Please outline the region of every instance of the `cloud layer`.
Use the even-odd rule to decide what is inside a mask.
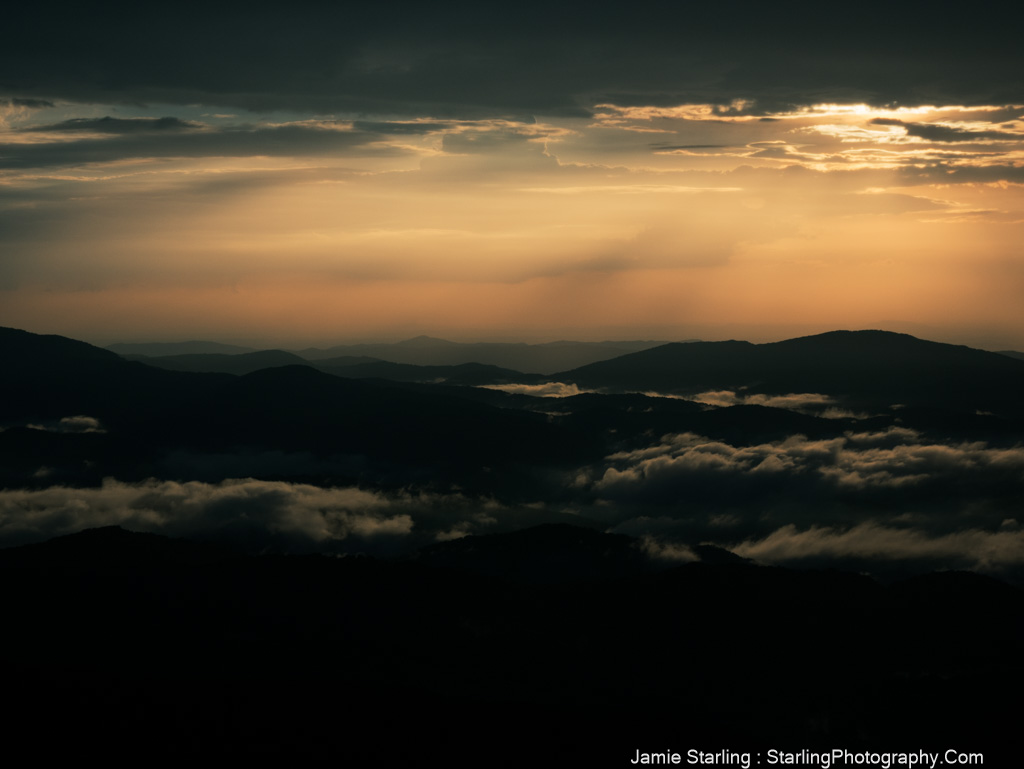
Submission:
[[[1024,540],[1018,512],[1024,502],[1024,447],[992,447],[983,442],[946,444],[929,441],[911,429],[896,427],[880,432],[853,432],[829,440],[810,440],[798,435],[783,441],[738,447],[689,433],[669,436],[647,448],[610,455],[608,463],[576,478],[577,486],[596,496],[595,514],[604,515],[617,532],[653,537],[665,549],[676,543],[710,542],[764,563],[842,565],[869,570],[917,563],[919,568],[968,568],[995,573],[1019,573],[1024,564]]]
[[[758,3],[742,3],[725,19],[717,8],[643,3],[622,8],[572,2],[553,5],[533,2],[491,9],[456,1],[428,9],[417,3],[399,3],[383,8],[301,2],[287,6],[220,4],[174,14],[141,7],[122,13],[84,12],[74,5],[18,8],[13,24],[40,32],[10,41],[0,57],[0,68],[15,100],[68,99],[113,103],[162,102],[222,104],[244,109],[349,110],[388,115],[430,110],[437,114],[500,113],[579,113],[596,100],[662,105],[696,101],[718,104],[717,115],[756,114],[753,104],[788,105],[856,98],[877,104],[1005,102],[1020,96],[1019,63],[1012,16],[993,26],[984,14],[924,12],[916,6],[892,6],[880,14],[827,10],[809,3],[790,6],[787,14]]]
[[[289,552],[390,552],[400,546],[397,541],[413,535],[415,514],[430,540],[435,527],[432,523],[435,509],[443,503],[456,509],[465,508],[466,501],[405,494],[388,495],[356,488],[323,488],[309,485],[244,479],[230,480],[219,483],[155,481],[129,485],[109,478],[100,488],[79,489],[56,487],[40,490],[0,490],[0,545],[9,546],[76,532],[84,528],[119,525],[132,530],[226,542],[250,549]],[[471,531],[475,512],[464,511],[463,527]]]
[[[849,432],[845,436],[824,440],[809,440],[800,434],[779,442],[746,446],[735,446],[690,433],[669,436],[647,448],[613,454],[594,482],[579,481],[611,498],[641,495],[654,500],[670,501],[678,491],[690,496],[704,484],[714,487],[726,479],[732,490],[721,490],[741,498],[748,493],[772,493],[782,505],[788,482],[800,483],[804,494],[827,495],[842,504],[856,504],[878,492],[880,497],[875,503],[889,507],[905,505],[905,500],[895,491],[906,490],[923,501],[940,500],[942,507],[957,503],[946,496],[950,490],[974,504],[987,497],[1000,498],[1007,494],[1016,500],[1024,491],[1024,449],[992,447],[981,441],[951,445],[926,442],[918,432],[897,426],[881,432]],[[774,503],[770,495],[759,502],[762,508]]]
[[[326,488],[303,483],[242,479],[213,482],[148,481],[130,484],[108,478],[100,487],[0,491],[0,547],[27,543],[96,526],[121,525],[129,529],[231,543],[251,551],[401,554],[428,543],[553,521],[582,522],[640,538],[644,552],[662,564],[695,560],[694,545],[713,544],[762,563],[798,566],[835,566],[882,574],[956,568],[977,570],[1013,580],[1024,579],[1024,448],[975,442],[943,443],[899,426],[872,432],[849,432],[835,438],[812,440],[800,435],[768,443],[736,445],[690,433],[668,435],[646,447],[610,454],[602,464],[521,480],[537,494],[534,502],[476,496],[461,492],[387,491],[352,487]],[[96,429],[88,418],[78,418],[68,429]]]

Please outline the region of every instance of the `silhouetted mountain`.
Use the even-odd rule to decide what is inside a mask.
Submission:
[[[37,370],[44,370],[48,368],[55,371],[61,371],[74,364],[95,365],[120,360],[120,355],[83,342],[56,335],[40,335],[17,329],[0,327],[0,348],[12,363],[11,374],[17,375],[25,373],[25,369],[32,368],[31,375]]]
[[[194,441],[197,425],[202,424],[202,441],[208,446],[227,447],[241,445],[387,456],[396,459],[479,463],[517,458],[521,461],[557,461],[559,449],[573,456],[572,441],[549,423],[528,413],[498,409],[432,390],[390,386],[385,382],[342,379],[304,366],[264,369],[236,379],[227,386],[210,390],[201,402],[183,403],[178,414],[162,408],[161,419],[175,422],[179,427],[168,427],[180,442]],[[551,441],[547,449],[541,443]]]
[[[305,452],[324,458],[345,455],[364,458],[373,467],[408,478],[421,475],[440,479],[458,472],[477,473],[494,464],[556,464],[594,455],[595,449],[538,414],[495,408],[475,400],[459,398],[455,391],[339,378],[310,368],[307,364],[263,369],[243,376],[167,371],[123,359],[114,353],[60,337],[43,337],[5,328],[0,331],[0,358],[9,362],[9,373],[0,382],[0,419],[14,425],[52,422],[74,415],[88,415],[108,432],[106,455],[110,465],[93,467],[92,472],[127,477],[151,476],[169,452],[239,453],[245,451]],[[35,437],[14,432],[3,440],[14,460]]]
[[[117,343],[109,345],[105,348],[122,356],[137,355],[152,357],[205,354],[219,354],[234,355],[255,352],[255,348],[208,341],[187,341],[181,342],[123,343]]]
[[[560,523],[541,525],[498,534],[472,535],[423,547],[412,558],[415,562],[526,584],[572,584],[588,582],[611,582],[667,570],[673,563],[650,555],[637,538],[621,534],[613,534],[582,526]],[[713,545],[694,545],[690,549],[697,560],[709,564],[751,565],[750,560]]]
[[[437,544],[421,549],[414,560],[433,566],[456,569],[519,582],[539,584],[612,580],[652,571],[655,567],[633,538],[618,534],[610,534],[566,524],[548,524],[502,534],[470,536]]]
[[[242,375],[266,368],[290,365],[306,365],[328,373],[350,378],[365,379],[375,378],[406,382],[445,383],[469,386],[510,383],[529,383],[543,381],[543,377],[485,364],[470,362],[453,365],[417,365],[406,363],[396,363],[367,356],[343,356],[311,360],[283,350],[262,350],[236,354],[215,353],[197,354],[169,354],[158,356],[122,353],[123,358],[167,370],[206,373],[224,373]],[[453,344],[436,340],[444,345]]]
[[[345,355],[332,358],[316,359],[315,362],[308,358],[304,358],[305,361],[316,367],[326,371],[333,368],[341,368],[360,365],[361,364],[371,364],[383,362],[378,358],[360,355]]]
[[[737,555],[726,549],[712,545],[704,544],[694,545],[690,548],[702,563],[711,564],[752,564],[751,560]]]
[[[10,420],[17,424],[83,414],[103,419],[130,413],[132,409],[148,402],[158,403],[166,396],[178,398],[212,385],[215,380],[198,375],[161,371],[136,362],[126,361],[117,354],[85,343],[57,336],[41,336],[14,329],[0,328],[0,358],[8,363],[5,375],[0,381],[0,420]]]
[[[145,533],[128,531],[118,526],[108,526],[59,537],[40,543],[0,549],[0,569],[22,568],[67,570],[76,569],[103,570],[146,570],[164,568],[184,568],[216,563],[240,557],[236,552],[221,546]]]
[[[665,433],[691,432],[742,445],[781,440],[797,433],[811,438],[837,437],[854,425],[852,419],[823,419],[787,409],[751,405],[711,408],[680,399],[586,393],[570,398],[546,399],[459,386],[529,377],[481,365],[425,368],[379,363],[333,369],[338,374],[357,372],[446,381],[447,386],[346,378],[318,372],[308,364],[264,368],[243,376],[161,370],[73,340],[5,329],[0,330],[0,356],[11,364],[0,384],[0,419],[12,428],[0,436],[0,481],[14,486],[53,483],[96,483],[106,475],[126,479],[163,475],[217,480],[219,472],[266,477],[300,477],[322,483],[433,482],[473,489],[555,495],[566,493],[513,474],[489,475],[490,468],[567,466],[597,460],[613,452],[641,448]],[[588,366],[564,377],[588,384],[650,391],[752,387],[766,393],[821,392],[883,414],[857,428],[882,430],[899,423],[948,439],[996,441],[1009,446],[1020,439],[1021,422],[975,412],[1013,413],[1020,410],[1017,385],[1024,385],[1024,364],[1001,355],[880,332],[838,332],[768,345],[740,342],[671,344]],[[247,355],[188,358],[245,367],[293,360],[288,352],[266,351]],[[96,420],[95,434],[68,437],[61,421],[79,415]],[[272,463],[267,452],[283,452],[290,460]],[[307,473],[299,472],[300,455],[309,457]],[[252,462],[215,458],[256,456]]]
[[[731,442],[735,445],[746,445],[782,439],[799,433],[812,439],[837,436],[850,426],[851,420],[819,418],[784,409],[753,405],[709,408],[687,400],[653,397],[636,394],[605,395],[589,393],[559,400],[553,407],[566,414],[560,419],[565,425],[588,436],[590,440],[603,442],[614,440],[620,446],[640,446],[650,442],[651,437],[671,433],[691,432]]]
[[[279,350],[264,350],[260,351],[235,354],[216,353],[198,354],[170,354],[158,357],[132,354],[122,354],[125,358],[168,370],[211,373],[226,373],[238,375],[246,374],[265,368],[289,365],[309,365],[308,361],[295,354]]]
[[[360,379],[369,378],[377,378],[395,381],[445,384],[467,386],[513,383],[531,383],[543,381],[543,377],[519,372],[495,366],[473,363],[445,366],[401,364],[384,361],[379,361],[340,365],[332,363],[333,359],[321,361],[313,361],[309,363],[322,371],[340,376]]]
[[[1012,358],[1024,360],[1024,352],[1012,350],[1003,350],[998,352],[998,354],[1004,355]]]
[[[850,421],[818,418],[783,409],[754,405],[739,405],[702,411],[690,421],[689,429],[700,434],[725,440],[735,445],[744,445],[783,440],[790,436],[800,434],[810,438],[823,438],[835,435],[840,429],[848,426]]]
[[[909,335],[880,331],[838,331],[807,337],[760,345],[734,341],[669,344],[553,375],[552,379],[590,387],[694,394],[704,391],[724,390],[774,394],[817,393],[842,397],[854,405],[885,408],[892,404],[939,405],[960,410],[984,410],[1016,415],[1024,414],[1019,394],[1024,390],[1024,363],[996,353],[917,339]]]
[[[563,341],[541,344],[509,343],[458,343],[424,336],[396,343],[340,345],[325,349],[312,348],[296,351],[299,355],[314,361],[343,355],[368,356],[395,363],[429,366],[449,366],[471,363],[491,365],[523,372],[547,374],[570,367],[610,358],[663,344],[654,341],[584,342]]]

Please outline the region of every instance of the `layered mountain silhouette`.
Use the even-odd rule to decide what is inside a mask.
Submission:
[[[760,346],[741,342],[668,344],[581,367],[551,378],[602,391],[555,399],[480,389],[474,385],[530,379],[516,372],[478,364],[426,367],[380,362],[303,362],[283,351],[165,357],[158,368],[67,338],[1,329],[0,355],[9,365],[0,386],[0,449],[7,461],[2,473],[5,484],[96,481],[106,475],[134,479],[165,473],[167,456],[175,454],[178,470],[216,478],[215,466],[187,456],[303,451],[312,457],[307,477],[318,482],[404,482],[431,477],[445,484],[488,484],[498,482],[486,468],[513,465],[540,468],[590,461],[617,450],[641,447],[661,434],[688,431],[740,444],[782,439],[793,434],[825,438],[851,428],[855,409],[860,412],[859,429],[881,429],[898,424],[956,439],[1019,440],[1024,363],[1005,356],[886,332],[836,332]],[[676,398],[608,393],[617,390],[694,396],[703,391],[730,391],[741,401],[745,394],[815,393],[851,410],[846,417],[750,403],[716,409]],[[87,434],[68,434],[59,421],[78,415],[94,418],[100,428]],[[42,465],[53,469],[48,481],[30,478]],[[332,458],[346,457],[335,474],[323,468]],[[219,373],[173,370],[164,367],[216,369]],[[78,463],[60,460],[78,455]]]
[[[126,359],[142,362],[154,367],[170,370],[209,373],[225,373],[241,375],[267,368],[291,365],[306,365],[307,361],[299,356],[282,350],[264,350],[242,353],[204,353],[172,354],[157,356],[121,353]]]
[[[979,574],[949,570],[951,547],[979,542],[1011,579],[1019,524],[1022,360],[885,332],[837,332],[765,345],[740,342],[667,344],[572,368],[547,380],[579,387],[570,397],[541,398],[543,379],[481,363],[399,363],[356,358],[301,360],[284,351],[180,353],[142,362],[66,338],[0,328],[0,480],[4,537],[29,544],[0,550],[5,619],[0,650],[12,664],[5,682],[9,733],[46,747],[55,723],[77,753],[252,756],[278,752],[363,766],[417,764],[429,753],[451,766],[524,766],[544,755],[575,767],[626,763],[640,750],[761,749],[943,750],[951,744],[985,752],[986,766],[1012,760],[999,752],[1018,717],[999,694],[1023,685],[1024,598],[1019,587]],[[67,530],[81,510],[166,533],[194,520],[199,542],[105,526],[43,542],[32,531]],[[297,522],[309,530],[304,551],[332,524],[335,549],[297,556],[281,527]],[[370,557],[374,527],[395,526],[393,558]],[[767,546],[793,550],[800,569],[758,564]],[[889,457],[914,473],[894,476],[884,453],[903,437]],[[533,726],[527,735],[507,731],[525,715]],[[854,446],[850,464],[836,460],[841,446]],[[907,561],[886,553],[907,540]],[[409,348],[447,347],[424,339]]]
[[[127,356],[137,355],[146,357],[217,354],[226,355],[232,355],[256,352],[255,348],[209,341],[188,341],[182,342],[122,343],[111,344],[106,348],[120,355]]]
[[[123,359],[114,353],[71,340],[5,329],[0,330],[0,355],[10,362],[9,374],[0,383],[0,420],[22,431],[0,433],[15,466],[46,457],[26,457],[21,449],[38,437],[25,435],[26,424],[46,425],[72,415],[88,415],[102,424],[107,436],[92,435],[93,443],[117,443],[120,453],[115,466],[100,470],[135,477],[154,473],[154,464],[169,451],[216,452],[264,451],[309,452],[318,456],[357,455],[378,463],[399,463],[463,469],[470,473],[489,464],[560,462],[592,452],[580,440],[536,414],[520,410],[501,409],[439,389],[399,387],[383,382],[339,378],[304,365],[264,368],[242,376],[164,370]]]
[[[381,361],[412,366],[447,367],[473,363],[532,373],[547,374],[568,366],[577,366],[660,345],[665,342],[650,341],[579,342],[563,341],[537,344],[515,343],[462,343],[426,336],[420,336],[395,343],[365,343],[333,346],[325,349],[311,347],[291,352],[301,359],[335,366],[353,363],[368,363]],[[252,348],[211,342],[194,341],[175,343],[116,343],[105,348],[129,358],[162,358],[171,360],[152,361],[154,365],[177,370],[224,370],[207,367],[225,364],[224,360],[192,358],[196,355],[235,355],[258,352]]]
[[[308,360],[293,353],[280,350],[266,350],[249,353],[233,354],[201,354],[150,356],[129,354],[122,357],[162,369],[203,373],[225,373],[241,375],[268,368],[292,365],[303,365],[343,377],[357,379],[381,379],[404,382],[437,383],[472,386],[512,383],[533,383],[545,381],[542,376],[526,374],[518,371],[477,363],[465,363],[454,365],[418,365],[392,362],[364,356],[344,356],[313,360]]]
[[[395,363],[429,366],[451,366],[469,363],[485,364],[530,373],[548,374],[555,371],[611,358],[664,344],[656,341],[585,342],[563,341],[539,344],[513,343],[459,343],[427,336],[421,336],[396,343],[340,345],[326,349],[310,348],[297,351],[299,355],[314,361],[342,356],[368,356]]]
[[[739,394],[813,393],[831,396],[854,409],[883,409],[894,405],[931,407],[1018,417],[1024,413],[1016,395],[1024,384],[1024,364],[1006,361],[1013,353],[995,353],[917,339],[908,335],[881,331],[839,331],[780,342],[756,345],[747,342],[623,343],[552,343],[548,345],[469,345],[422,337],[391,345],[355,345],[328,350],[380,353],[380,358],[358,355],[323,357],[324,351],[302,351],[302,355],[270,350],[244,354],[168,355],[153,358],[131,357],[169,370],[242,374],[273,366],[306,364],[342,377],[474,386],[515,383],[535,385],[547,380],[571,383],[587,389],[660,393],[691,396],[710,391],[730,391]],[[529,351],[531,356],[541,349],[569,362],[583,350],[599,351],[600,360],[543,377],[520,372],[552,368],[530,364],[524,356],[520,369],[488,365],[509,350]],[[640,349],[611,357],[612,353],[631,347]]]

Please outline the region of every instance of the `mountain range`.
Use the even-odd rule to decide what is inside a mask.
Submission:
[[[657,341],[620,341],[588,342],[560,341],[538,344],[514,343],[462,343],[426,336],[421,336],[394,343],[364,343],[333,346],[329,348],[305,348],[292,353],[301,360],[318,361],[343,358],[359,359],[363,362],[383,361],[420,366],[454,366],[470,363],[489,365],[535,373],[550,373],[568,366],[573,367],[664,344]],[[163,357],[211,354],[229,355],[258,352],[252,348],[209,342],[183,342],[179,343],[121,343],[109,345],[107,349],[126,356]]]
[[[809,392],[843,396],[859,406],[878,408],[897,403],[950,408],[965,407],[1019,416],[1023,414],[1019,393],[1024,391],[1024,365],[1004,354],[922,340],[909,335],[880,331],[836,331],[818,335],[759,345],[742,342],[710,342],[669,344],[562,372],[553,377],[583,386],[629,390],[656,390],[669,393],[696,393],[709,390],[742,390],[770,394]]]
[[[950,439],[982,439],[1010,444],[1020,439],[1024,362],[997,354],[880,331],[837,332],[761,345],[739,342],[671,343],[567,370],[544,379],[486,365],[421,366],[331,360],[308,362],[284,351],[169,356],[142,362],[69,339],[0,329],[0,355],[10,365],[0,387],[0,443],[5,445],[4,483],[34,482],[31,470],[48,466],[47,482],[114,476],[138,478],[167,473],[171,455],[188,465],[185,454],[239,456],[279,452],[311,458],[302,477],[333,483],[348,481],[401,483],[430,476],[440,486],[499,482],[480,478],[492,467],[546,468],[583,463],[619,450],[637,448],[659,434],[690,432],[746,444],[798,435],[823,438],[854,429],[885,430],[898,425]],[[81,414],[97,421],[98,430],[66,429],[59,421]],[[536,397],[544,382],[576,385],[561,398]],[[59,462],[74,445],[90,446],[77,467]],[[216,462],[191,461],[196,477],[217,478]],[[282,467],[274,478],[297,474]]]
[[[303,359],[285,351],[181,353],[153,359],[14,329],[0,331],[0,576],[6,615],[0,651],[16,662],[4,691],[21,715],[7,726],[24,737],[43,741],[48,713],[79,747],[132,754],[160,742],[168,755],[286,753],[371,766],[415,762],[425,746],[455,765],[521,766],[545,749],[572,766],[627,762],[641,749],[701,747],[890,750],[906,745],[936,750],[935,734],[997,762],[1016,715],[996,694],[1024,683],[1019,651],[1024,637],[1024,424],[1019,404],[1024,360],[880,331],[836,332],[759,346],[739,341],[670,343],[540,376],[480,363],[421,365],[347,358]],[[527,712],[537,732],[513,741],[503,728]],[[324,690],[344,706],[347,721],[322,706]],[[972,702],[970,718],[949,702]],[[110,743],[111,718],[123,728]]]

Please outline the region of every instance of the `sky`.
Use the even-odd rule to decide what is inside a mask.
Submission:
[[[298,2],[274,5],[154,5],[125,11],[55,4],[13,11],[15,35],[0,48],[0,324],[100,343],[196,339],[282,347],[432,335],[458,340],[741,339],[768,341],[840,328],[881,328],[991,349],[1024,349],[1024,60],[1015,19],[911,3],[824,8],[820,4],[754,5],[518,3],[513,7],[466,3],[359,5]]]

